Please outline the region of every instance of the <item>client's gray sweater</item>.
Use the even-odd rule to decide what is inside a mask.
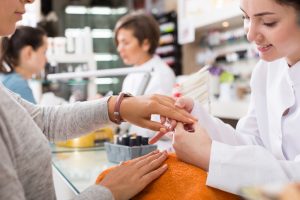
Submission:
[[[0,85],[0,199],[7,200],[48,200],[56,199],[55,194],[52,175],[51,160],[51,152],[49,146],[48,140],[52,141],[73,138],[98,128],[109,121],[107,110],[107,98],[94,101],[54,107],[46,107],[36,106],[25,101],[5,88],[1,83]],[[107,188],[97,185],[93,185],[80,194],[75,199],[93,199],[110,200],[114,198],[111,193]]]

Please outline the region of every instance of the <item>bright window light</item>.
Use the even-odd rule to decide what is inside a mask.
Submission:
[[[80,36],[81,33],[82,35],[82,29],[76,28],[67,28],[65,31],[65,36],[68,37],[76,37]]]
[[[96,78],[94,82],[95,84],[100,85],[106,85],[113,84],[117,84],[119,83],[119,79],[117,78]]]
[[[113,54],[95,54],[95,55],[94,57],[96,61],[114,61],[118,60],[118,56]]]
[[[107,7],[92,7],[94,8],[90,8],[89,12],[90,14],[99,15],[111,15],[112,13],[112,9]]]
[[[112,30],[108,29],[93,29],[91,35],[92,33],[92,37],[95,38],[111,38],[113,37],[113,33]]]
[[[102,15],[109,15],[113,14],[122,15],[128,12],[128,10],[126,7],[122,7],[113,9],[108,7],[96,7],[88,8],[84,6],[67,6],[65,10],[65,13],[70,14],[85,14]]]
[[[87,14],[87,8],[84,6],[67,6],[65,9],[65,13],[70,14]]]
[[[114,9],[115,14],[122,15],[127,13],[128,11],[129,10],[125,7],[120,8]]]

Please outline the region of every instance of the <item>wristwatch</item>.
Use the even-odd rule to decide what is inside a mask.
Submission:
[[[125,121],[121,118],[120,110],[120,106],[123,99],[127,97],[133,97],[133,95],[129,93],[125,92],[123,92],[119,93],[119,94],[116,101],[114,109],[114,113],[115,123],[120,124],[123,122]]]

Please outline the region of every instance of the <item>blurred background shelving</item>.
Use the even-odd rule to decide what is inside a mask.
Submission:
[[[68,38],[75,38],[85,27],[89,27],[91,31],[92,45],[92,50],[86,49],[83,55],[78,56],[78,54],[72,55],[66,54],[62,56],[49,56],[49,59],[56,62],[51,62],[58,65],[56,72],[71,72],[71,69],[80,71],[98,69],[98,70],[119,68],[126,67],[119,56],[114,43],[114,35],[113,30],[116,23],[120,17],[131,11],[138,9],[144,9],[153,14],[160,24],[161,34],[161,46],[157,52],[174,71],[178,75],[182,74],[181,55],[181,49],[177,42],[177,15],[175,11],[169,12],[164,11],[164,7],[165,1],[141,1],[129,0],[123,1],[119,0],[105,1],[65,1],[59,2],[52,1],[54,9],[60,19],[58,25],[59,29],[58,34],[65,37],[68,43]],[[90,86],[85,86],[85,88],[89,88],[86,97],[95,95],[96,92],[104,95],[111,91],[116,95],[120,90],[125,76],[119,76],[117,77],[104,77],[93,79],[86,79],[85,83]],[[90,52],[92,54],[96,64],[96,68],[85,62],[78,62],[82,59],[85,60],[84,57],[91,58]],[[67,86],[63,86],[64,90],[71,87]],[[51,74],[53,70],[48,70]],[[66,94],[63,98],[67,99]],[[63,84],[68,84],[69,82]],[[67,93],[72,93],[72,91]]]
[[[170,11],[172,12],[156,14],[154,16],[160,25],[161,36],[160,39],[160,45],[156,51],[156,52],[174,71],[176,75],[181,75],[182,73],[181,52],[181,46],[178,42],[177,33],[178,33],[177,28],[178,30],[177,21],[177,13],[174,11]]]
[[[159,23],[161,31],[160,46],[156,52],[167,62],[177,75],[188,75],[197,71],[207,64],[213,68],[212,72],[218,71],[227,73],[213,77],[214,81],[218,80],[218,83],[212,83],[212,96],[217,103],[221,100],[222,82],[233,81],[226,93],[232,93],[226,98],[232,101],[246,102],[250,91],[249,82],[253,68],[258,59],[257,53],[254,46],[248,43],[243,28],[242,13],[239,9],[239,0],[233,0],[167,0],[100,0],[63,0],[59,1],[47,0],[39,0],[30,8],[32,17],[40,7],[42,11],[41,15],[46,15],[54,11],[59,20],[51,25],[57,29],[51,32],[56,33],[55,37],[66,37],[66,43],[70,43],[70,38],[82,31],[86,27],[90,28],[91,49],[84,48],[86,41],[81,44],[81,49],[70,50],[67,46],[65,54],[49,56],[50,64],[56,63],[51,61],[56,60],[57,67],[48,67],[46,73],[54,73],[109,69],[128,67],[123,64],[116,50],[113,31],[116,21],[125,14],[137,9],[143,9],[147,12],[153,14]],[[70,80],[61,84],[61,92],[66,100],[71,94],[75,83],[81,84],[80,88],[85,88],[85,98],[97,92],[103,95],[110,91],[116,94],[120,91],[124,76],[104,77],[92,79],[84,79]],[[24,24],[38,23],[26,18]],[[73,51],[79,51],[75,55]]]

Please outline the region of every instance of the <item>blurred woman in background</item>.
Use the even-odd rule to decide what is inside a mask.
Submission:
[[[144,73],[134,73],[127,75],[123,83],[122,91],[137,95],[138,93],[147,94],[158,94],[171,95],[173,87],[175,83],[175,75],[173,71],[155,52],[159,44],[160,34],[159,25],[153,17],[140,11],[123,16],[117,23],[115,27],[115,42],[119,53],[123,61],[127,65],[131,65],[138,68],[152,71],[150,80],[144,89],[142,87],[145,78]],[[151,130],[144,129],[136,126],[131,126],[129,132],[148,137],[154,134]],[[172,147],[170,141],[162,141],[157,144],[166,148]],[[156,116],[153,119],[159,120]]]
[[[32,103],[36,103],[31,89],[29,86],[28,80],[32,78],[33,75],[38,74],[44,69],[47,59],[46,60],[47,40],[47,35],[42,29],[25,26],[20,26],[12,36],[8,37],[3,37],[1,41],[1,51],[0,64],[2,68],[12,69],[1,78],[4,85],[9,89],[14,92],[18,94],[24,99]]]
[[[117,49],[123,61],[127,65],[131,65],[135,67],[152,70],[150,81],[143,94],[151,94],[156,93],[160,94],[171,95],[175,80],[175,75],[173,71],[155,52],[159,44],[160,34],[160,30],[157,22],[153,17],[140,11],[123,16],[117,23],[115,27],[115,42],[117,46]],[[140,73],[131,73],[124,79],[122,91],[130,92],[135,95],[139,89],[139,85],[142,81],[143,77]]]

